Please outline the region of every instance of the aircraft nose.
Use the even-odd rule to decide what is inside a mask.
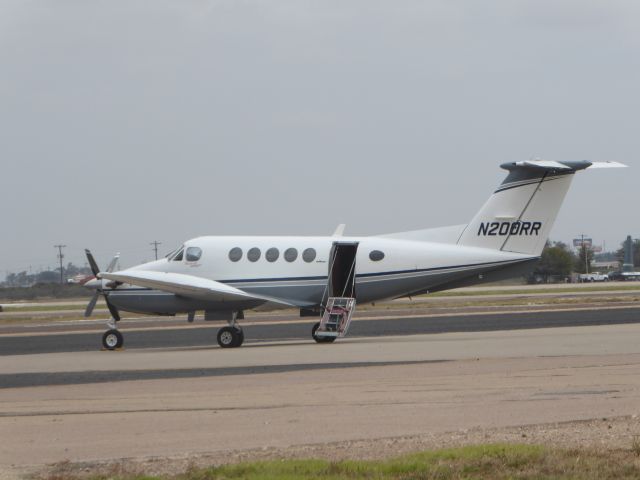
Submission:
[[[101,287],[102,281],[99,279],[94,278],[84,283],[84,285],[83,286],[88,289],[95,290]]]

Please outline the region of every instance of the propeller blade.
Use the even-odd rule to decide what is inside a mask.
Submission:
[[[116,265],[118,260],[119,260],[120,253],[118,252],[113,258],[109,264],[106,269],[106,273],[107,272],[111,273]]]
[[[100,271],[100,270],[90,250],[86,249],[85,250],[85,251],[87,258],[89,264],[94,275],[94,276],[98,277],[97,276]]]
[[[108,296],[106,294],[105,297],[105,301],[110,312],[115,321],[120,321],[121,318],[119,312],[115,306],[108,300]]]
[[[99,297],[100,293],[96,291],[90,301],[85,310],[84,315],[86,317],[90,317],[93,311]]]

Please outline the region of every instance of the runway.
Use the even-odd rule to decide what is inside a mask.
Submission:
[[[640,323],[640,308],[623,307],[591,307],[537,310],[498,312],[471,310],[461,313],[434,315],[415,314],[408,310],[381,315],[362,314],[352,322],[349,337],[353,338],[460,332],[472,332],[615,324]],[[100,349],[101,334],[105,329],[104,322],[87,322],[88,326],[77,323],[65,327],[63,333],[58,325],[25,328],[3,335],[0,329],[0,356],[45,353],[93,351]],[[180,323],[170,320],[170,325],[143,320],[124,321],[119,325],[125,337],[125,349],[192,347],[206,347],[216,345],[216,330],[223,324],[202,322],[195,324]],[[311,341],[310,330],[316,319],[298,319],[289,317],[286,321],[271,321],[267,320],[242,322],[245,333],[245,346],[259,343],[279,341]]]
[[[4,440],[0,453],[0,472],[23,472],[42,464],[68,460],[75,462],[212,454],[219,461],[246,450],[285,449],[329,442],[376,441],[383,438],[435,435],[466,431],[640,414],[640,308],[621,308],[515,313],[410,317],[387,321],[384,316],[354,322],[353,335],[330,345],[318,345],[308,339],[309,322],[246,323],[248,343],[240,349],[221,349],[213,345],[215,327],[163,328],[128,325],[126,350],[116,352],[98,351],[96,335],[100,330],[66,333],[41,331],[35,336],[8,334],[2,337],[3,356],[0,364],[0,432]]]

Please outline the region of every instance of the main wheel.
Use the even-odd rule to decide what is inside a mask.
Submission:
[[[102,338],[102,344],[104,348],[110,350],[114,350],[122,347],[124,342],[123,335],[116,329],[110,329],[105,332]]]
[[[242,344],[244,339],[244,335],[241,329],[236,328],[232,327],[224,327],[219,329],[217,336],[218,345],[222,348],[233,348],[238,347]]]
[[[317,336],[316,333],[317,330],[320,326],[320,322],[316,322],[318,323],[315,323],[312,329],[312,336],[314,340],[318,343],[331,343],[335,341],[336,337],[331,337]]]
[[[243,344],[244,340],[244,333],[241,327],[236,327],[236,329],[239,333],[238,334],[238,340],[236,346],[236,347],[240,347]]]

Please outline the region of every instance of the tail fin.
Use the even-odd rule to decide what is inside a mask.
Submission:
[[[576,171],[591,168],[624,167],[625,165],[615,162],[604,162],[594,163],[586,161],[572,162],[560,162],[535,160],[502,164],[501,167],[509,171],[507,177],[467,226],[458,240],[458,244],[540,256],[556,217]]]

